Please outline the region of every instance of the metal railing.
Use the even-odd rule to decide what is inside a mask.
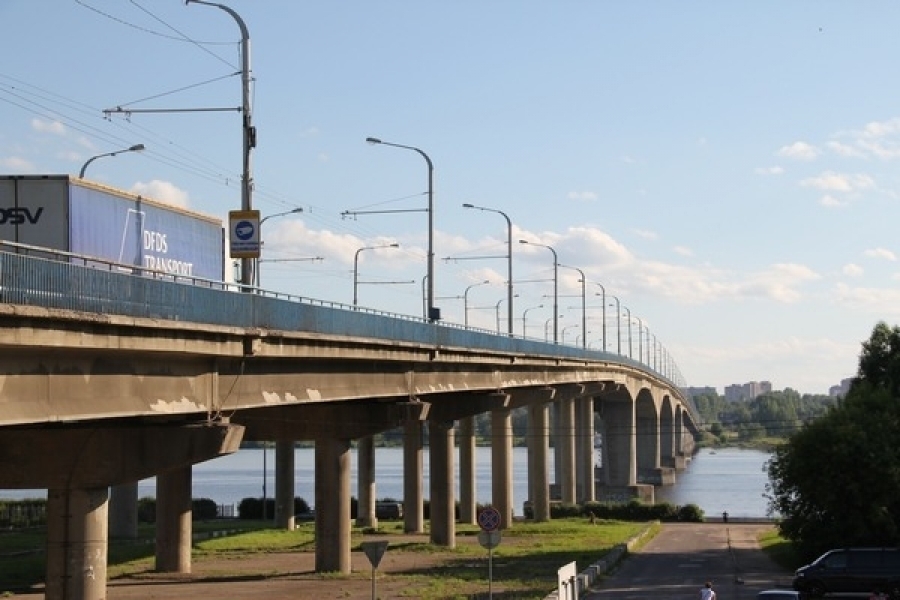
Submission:
[[[465,347],[530,355],[602,361],[630,366],[657,375],[679,389],[685,385],[673,363],[653,366],[614,353],[507,335],[448,322],[432,323],[421,318],[252,288],[240,284],[164,273],[54,250],[0,241],[0,302],[95,313],[160,319],[249,328],[261,328],[402,341],[440,347]]]

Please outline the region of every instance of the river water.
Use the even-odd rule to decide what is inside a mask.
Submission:
[[[762,451],[727,448],[715,450],[702,449],[694,457],[685,471],[678,473],[676,485],[656,489],[657,502],[667,501],[675,505],[697,504],[708,518],[716,518],[726,511],[735,518],[761,518],[767,516],[767,502],[764,496],[768,479],[763,467],[770,455]],[[274,450],[244,449],[236,453],[193,466],[193,498],[209,498],[220,504],[237,504],[245,497],[263,497],[263,473],[265,469],[266,497],[274,497]],[[376,448],[376,498],[402,499],[402,448]],[[314,449],[298,447],[295,451],[295,495],[306,499],[311,506],[314,502]],[[513,448],[513,504],[515,514],[522,515],[522,503],[527,499],[527,452],[525,448]],[[476,498],[479,503],[491,503],[491,452],[489,447],[478,447],[476,451]],[[44,490],[0,490],[0,497],[13,499],[45,497]],[[155,478],[139,482],[139,497],[155,496]],[[356,476],[356,458],[354,449],[351,459],[351,494],[357,497]],[[423,453],[424,471],[423,493],[428,497],[428,451]],[[553,464],[552,448],[548,464]]]

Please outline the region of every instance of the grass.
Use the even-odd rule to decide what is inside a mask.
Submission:
[[[557,568],[574,560],[581,569],[600,558],[611,548],[635,536],[648,527],[647,523],[607,521],[592,525],[585,518],[556,519],[545,523],[517,522],[514,527],[503,531],[501,544],[492,551],[493,571],[497,599],[522,598],[542,598],[555,585]],[[477,541],[479,529],[475,526],[459,525],[457,529],[457,546],[451,549],[420,541],[423,537],[404,535],[401,523],[382,521],[376,536],[390,541],[388,552],[439,555],[439,566],[382,575],[406,582],[417,598],[428,599],[466,598],[484,587],[486,551]],[[214,522],[195,522],[192,561],[200,562],[206,559],[227,559],[256,554],[314,552],[314,526],[308,523],[302,524],[294,531],[268,529],[260,522],[218,521]],[[0,578],[6,590],[25,590],[44,579],[45,530],[36,529],[31,531],[0,534]],[[154,568],[153,526],[141,526],[137,540],[112,540],[109,549],[108,575],[110,579],[151,573]],[[354,528],[351,542],[353,551],[360,551],[360,544],[372,538],[370,534]],[[369,577],[369,573],[335,574],[321,574],[327,578],[352,578]],[[267,566],[256,573],[244,573],[250,576],[268,577],[278,575]],[[229,530],[227,535],[211,537],[211,531]]]

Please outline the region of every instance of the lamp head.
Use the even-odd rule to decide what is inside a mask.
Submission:
[[[473,204],[469,203],[464,203],[463,202],[462,207],[467,208],[475,208]]]
[[[378,138],[372,137],[367,137],[365,141],[368,143],[373,144],[381,144],[382,140]]]
[[[144,144],[140,143],[132,146],[128,148],[128,151],[141,151],[145,150],[145,148]]]

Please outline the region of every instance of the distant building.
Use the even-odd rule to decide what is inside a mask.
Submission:
[[[841,380],[840,384],[829,388],[829,396],[831,397],[846,396],[850,389],[853,378],[847,378]]]
[[[751,400],[763,394],[772,392],[772,382],[766,381],[759,382],[753,381],[743,384],[735,384],[725,387],[725,399],[729,402],[735,402]]]

